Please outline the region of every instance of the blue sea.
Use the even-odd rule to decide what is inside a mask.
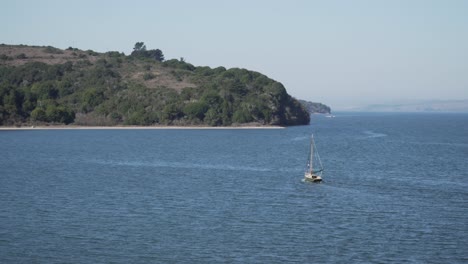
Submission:
[[[0,263],[468,263],[468,114],[337,113],[333,119],[313,114],[311,125],[278,129],[220,130],[61,130],[0,131]],[[325,169],[322,184],[303,182],[303,178],[312,132]]]

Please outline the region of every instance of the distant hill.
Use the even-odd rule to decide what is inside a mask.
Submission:
[[[307,110],[310,114],[316,113],[325,114],[330,114],[331,112],[331,108],[328,106],[321,103],[309,102],[310,101],[300,100],[299,101]]]
[[[402,103],[388,104],[376,104],[354,109],[352,110],[358,111],[381,112],[468,112],[468,100],[430,100],[428,101],[419,101]]]
[[[298,101],[290,96],[282,84],[260,73],[238,68],[227,69],[223,67],[213,68],[195,66],[180,59],[164,60],[164,54],[158,49],[148,51],[142,42],[137,42],[131,55],[127,55],[113,51],[102,53],[74,48],[63,50],[48,46],[0,45],[0,125],[63,124],[112,126],[117,125],[194,125],[227,126],[243,124],[264,125],[280,125],[284,126],[309,124],[310,115]]]

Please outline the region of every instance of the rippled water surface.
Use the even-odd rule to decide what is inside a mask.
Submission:
[[[468,256],[468,114],[351,114],[347,113],[331,118],[313,116],[311,126],[271,130],[106,130],[0,131],[0,263],[215,263],[219,262],[260,263],[467,263]],[[310,184],[302,181],[308,151],[309,137],[313,131],[325,170],[323,184]]]

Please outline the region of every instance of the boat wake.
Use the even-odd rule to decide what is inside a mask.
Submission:
[[[104,165],[116,166],[135,167],[144,167],[167,168],[195,169],[218,170],[241,171],[246,171],[267,172],[273,170],[266,168],[253,167],[245,166],[239,166],[220,164],[200,164],[188,163],[176,162],[160,161],[162,160],[151,162],[129,161],[112,161],[98,160],[89,161],[91,162]]]
[[[460,143],[440,142],[426,142],[408,141],[400,141],[406,144],[420,145],[424,145],[441,146],[458,147],[468,147],[468,144],[464,143]]]
[[[309,138],[306,136],[297,136],[299,137],[295,137],[290,140],[292,141],[301,141],[306,140]]]
[[[364,131],[364,134],[367,135],[363,137],[363,139],[374,138],[385,137],[389,135],[382,133],[378,133],[368,130],[366,131]]]

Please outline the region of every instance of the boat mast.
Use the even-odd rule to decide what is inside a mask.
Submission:
[[[313,155],[314,150],[313,145],[314,147],[313,139],[314,141],[313,137],[313,133],[311,136],[311,140],[310,147],[311,148],[310,153],[311,153],[310,156],[310,172],[312,175],[313,171]]]

